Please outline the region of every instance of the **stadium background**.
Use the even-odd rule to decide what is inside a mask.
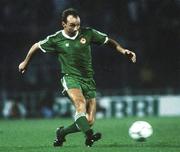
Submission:
[[[179,151],[179,133],[180,129],[179,125],[180,107],[180,41],[180,0],[98,0],[94,1],[90,0],[36,0],[32,1],[26,0],[0,0],[0,49],[1,53],[0,58],[0,151],[6,152],[10,151],[13,152],[24,151],[29,152],[60,151],[52,147],[55,128],[59,125],[67,125],[72,122],[72,117],[74,110],[68,99],[61,94],[59,65],[54,55],[48,54],[38,53],[32,61],[26,74],[22,75],[18,72],[18,65],[24,58],[31,45],[60,29],[60,14],[65,8],[72,7],[77,8],[81,16],[82,26],[89,26],[106,33],[111,37],[119,41],[122,46],[134,50],[137,55],[137,63],[133,64],[115,51],[108,48],[94,46],[92,51],[95,74],[98,92],[97,101],[98,101],[97,118],[102,118],[96,121],[95,129],[101,131],[104,139],[99,142],[90,150],[85,149],[83,135],[79,134],[79,136],[73,135],[69,137],[67,142],[61,151],[70,151],[77,152],[81,151],[108,152],[124,151],[129,152],[174,152]],[[153,136],[146,143],[137,143],[131,140],[128,136],[128,129],[134,120],[144,120],[150,122],[154,130]]]
[[[27,0],[0,0],[0,13],[1,17],[0,28],[0,48],[1,52],[0,61],[0,100],[1,118],[5,102],[9,102],[22,103],[25,108],[26,112],[22,117],[39,117],[43,116],[38,110],[44,107],[52,108],[57,97],[61,97],[61,91],[59,65],[54,55],[39,53],[32,61],[26,75],[21,75],[18,71],[18,64],[22,61],[31,45],[36,42],[55,32],[61,28],[60,17],[61,12],[66,8],[73,7],[77,9],[81,15],[82,26],[89,26],[106,33],[111,37],[119,41],[125,47],[134,50],[137,55],[137,63],[133,64],[115,51],[108,48],[94,46],[92,51],[95,74],[95,79],[97,83],[98,97],[108,96],[141,95],[179,95],[180,91],[180,60],[179,53],[180,47],[179,43],[180,37],[180,0],[113,0],[110,2],[107,0],[99,0],[93,3],[89,0],[37,0],[32,2]],[[19,116],[16,112],[15,116]]]

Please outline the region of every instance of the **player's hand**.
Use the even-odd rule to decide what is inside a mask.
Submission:
[[[19,72],[23,73],[22,74],[26,71],[27,65],[28,64],[24,61],[20,63],[18,69],[19,67]]]
[[[133,52],[126,49],[125,50],[125,56],[127,56],[134,64],[136,61],[136,54]]]

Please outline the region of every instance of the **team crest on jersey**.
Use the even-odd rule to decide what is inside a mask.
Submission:
[[[80,40],[80,43],[85,44],[86,43],[86,39],[82,37]]]

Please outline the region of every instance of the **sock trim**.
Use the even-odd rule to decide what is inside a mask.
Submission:
[[[77,123],[75,123],[76,126],[78,130],[81,130]]]
[[[83,112],[79,112],[81,113],[76,112],[74,118],[75,121],[81,117],[85,117],[84,116],[86,117],[86,114]]]

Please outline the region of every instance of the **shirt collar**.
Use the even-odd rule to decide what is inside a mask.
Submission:
[[[66,34],[64,30],[62,30],[62,35],[68,39],[74,40],[74,39],[78,36],[79,32],[78,30],[77,33],[74,35],[76,36],[70,37],[70,36]]]

